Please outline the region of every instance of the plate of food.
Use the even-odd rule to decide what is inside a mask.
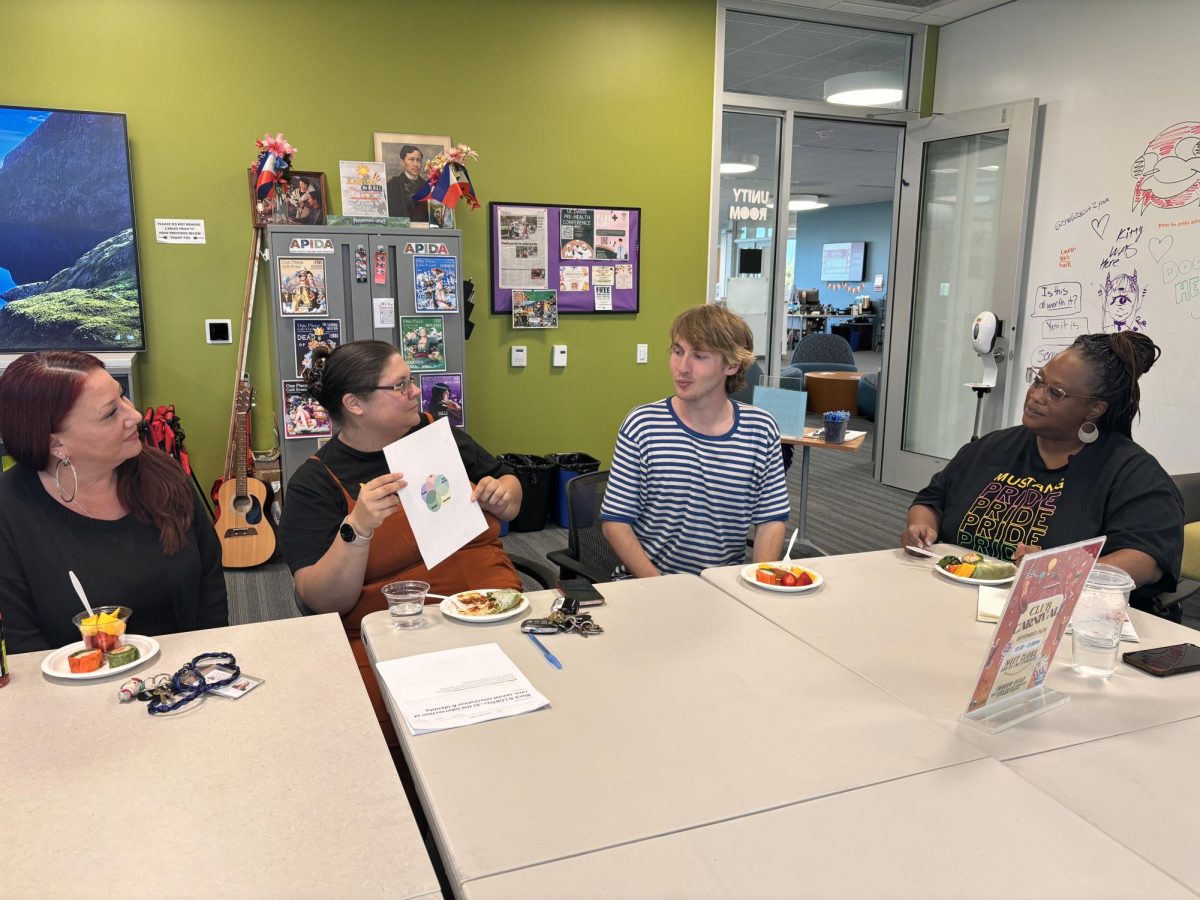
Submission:
[[[160,648],[157,640],[146,636],[126,634],[120,647],[109,650],[107,657],[102,649],[87,646],[83,640],[70,644],[51,652],[42,660],[41,669],[46,675],[61,679],[80,680],[104,678],[133,668],[157,655]]]
[[[758,587],[773,591],[794,593],[811,590],[823,584],[823,577],[813,570],[792,564],[774,563],[761,563],[749,565],[743,568],[740,574],[743,579]]]
[[[451,618],[466,622],[479,623],[495,622],[511,618],[528,610],[530,605],[528,600],[520,591],[512,589],[478,589],[447,596],[440,602],[439,607],[443,614]]]
[[[977,585],[1000,585],[1010,583],[1015,577],[1018,567],[1010,562],[987,558],[973,552],[966,552],[961,557],[952,555],[940,557],[935,564],[934,571],[952,580]]]

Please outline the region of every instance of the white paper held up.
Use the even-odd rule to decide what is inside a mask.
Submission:
[[[529,681],[496,643],[458,648],[385,661],[378,665],[378,672],[411,734],[418,735],[531,712],[551,705],[546,697],[534,689]]]
[[[451,431],[449,420],[442,418],[385,447],[384,452],[390,471],[404,474],[407,485],[398,494],[411,526],[425,567],[432,569],[485,530],[488,525],[478,502],[471,500],[472,487]]]

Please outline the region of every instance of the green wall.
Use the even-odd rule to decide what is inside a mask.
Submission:
[[[711,0],[615,0],[596,6],[536,0],[468,0],[442,5],[382,0],[299,0],[275,5],[236,0],[44,0],[5,4],[0,29],[0,102],[128,113],[149,349],[142,357],[142,405],[175,402],[182,417],[192,458],[205,484],[223,468],[236,350],[203,343],[204,318],[240,318],[251,233],[245,173],[262,133],[282,131],[296,148],[295,167],[328,173],[333,213],[340,211],[336,180],[339,159],[372,159],[374,130],[450,135],[481,153],[470,174],[485,208],[457,216],[464,235],[464,275],[477,283],[475,330],[466,348],[469,430],[493,452],[584,451],[608,462],[617,425],[632,406],[671,392],[666,363],[666,327],[680,309],[705,300],[716,10]],[[557,331],[515,333],[506,318],[488,313],[487,201],[636,205],[643,208],[641,314],[566,316]],[[254,445],[269,446],[276,384],[268,379],[268,294],[260,289],[249,365],[259,391]],[[204,218],[208,243],[199,247],[155,244],[154,218]],[[518,342],[530,347],[527,369],[510,369],[508,348]],[[557,371],[549,363],[552,343],[569,345],[569,366]],[[635,365],[635,344],[650,344],[650,365]]]

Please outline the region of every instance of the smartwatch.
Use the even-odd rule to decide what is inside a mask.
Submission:
[[[358,532],[351,522],[348,515],[343,521],[339,528],[339,535],[345,543],[353,545],[364,545],[370,542],[372,535],[365,536]]]

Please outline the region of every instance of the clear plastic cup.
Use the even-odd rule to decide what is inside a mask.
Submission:
[[[430,587],[428,583],[417,581],[401,581],[388,584],[381,589],[387,602],[393,628],[399,630],[421,627],[425,599]]]
[[[121,606],[92,607],[94,615],[90,619],[86,612],[80,612],[73,617],[73,622],[79,628],[84,645],[90,649],[99,649],[104,652],[106,659],[109,652],[123,645],[128,621],[131,615],[131,609]]]
[[[1086,677],[1106,679],[1113,674],[1117,660],[1121,635],[1130,593],[1135,584],[1128,574],[1119,568],[1104,564],[1095,564],[1072,615],[1072,666],[1075,672]]]

